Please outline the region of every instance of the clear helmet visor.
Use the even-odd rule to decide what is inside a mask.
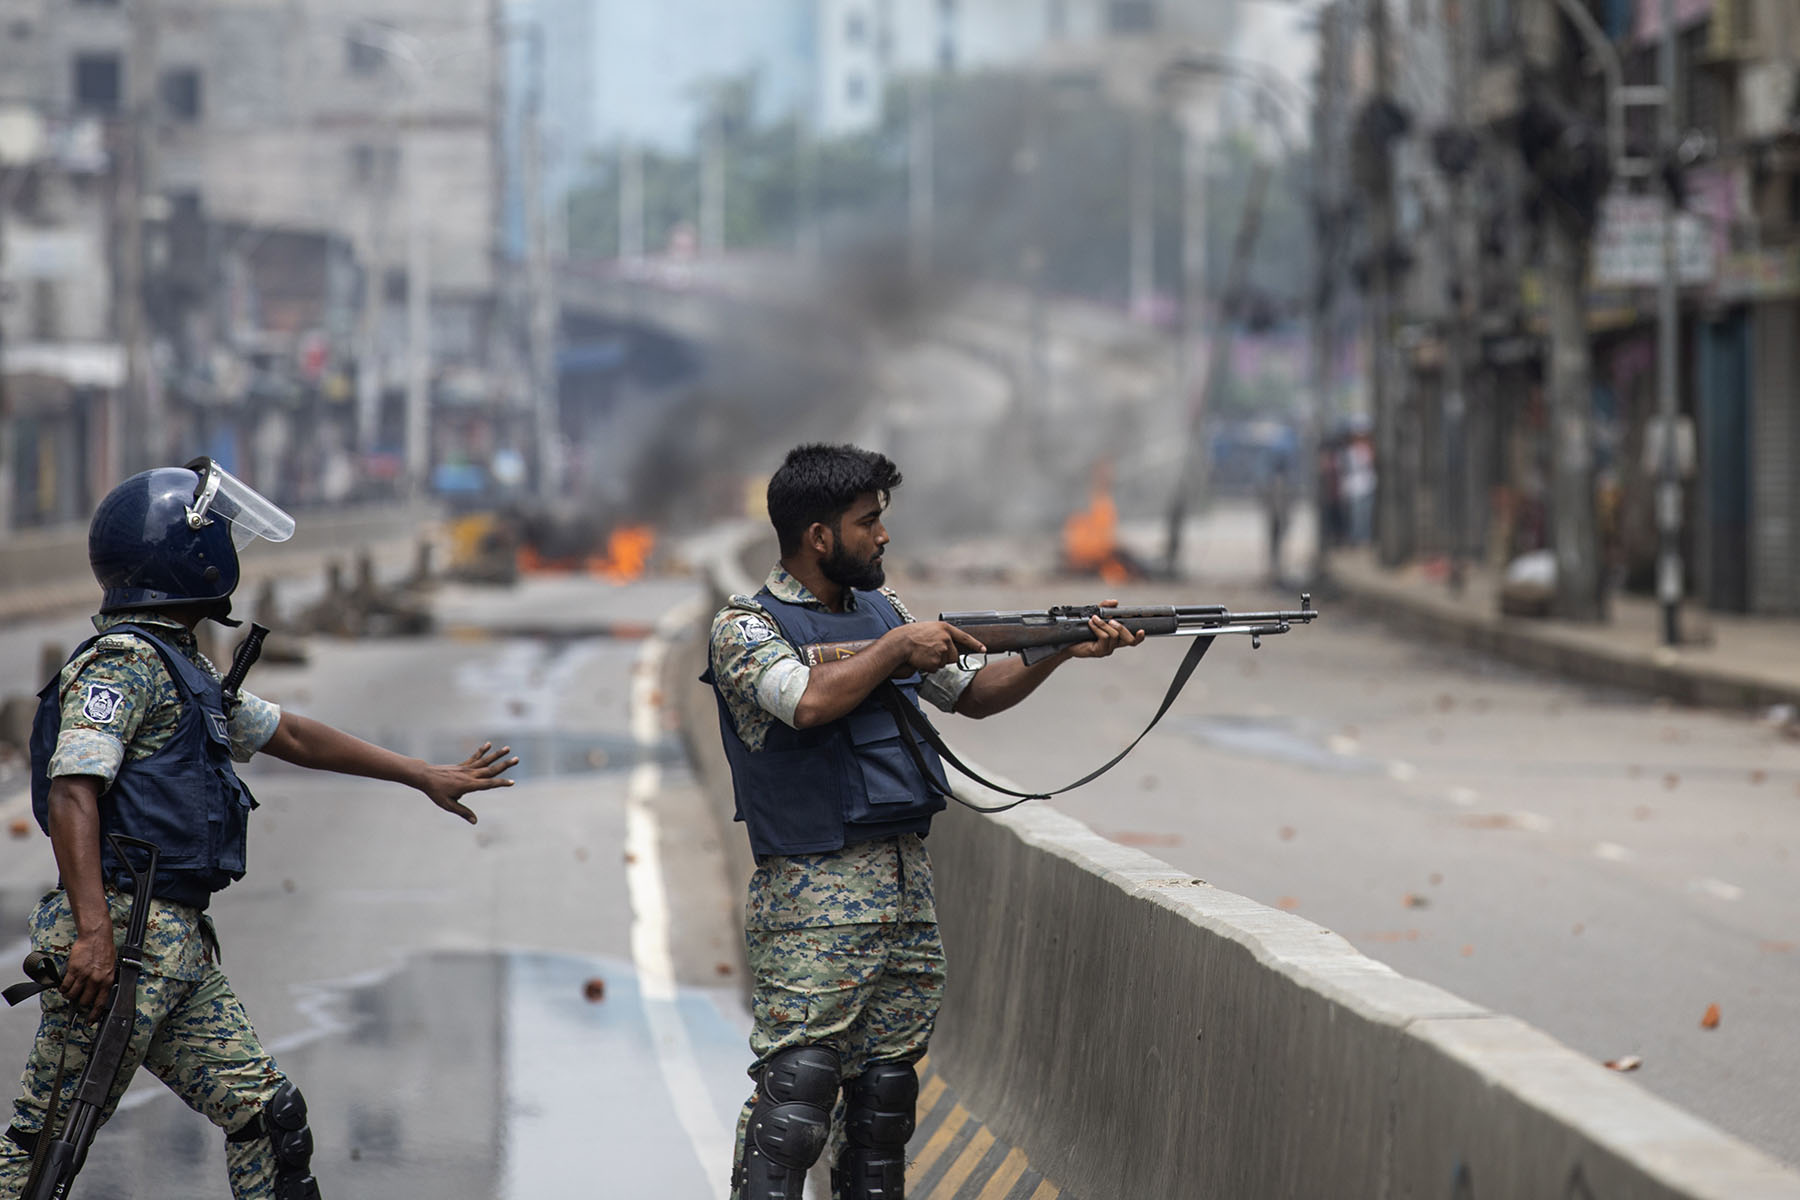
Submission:
[[[296,527],[293,517],[255,490],[208,458],[200,458],[186,465],[199,476],[195,499],[189,510],[189,524],[197,528],[213,520],[223,520],[229,525],[234,547],[241,550],[258,537],[276,543],[292,538]]]

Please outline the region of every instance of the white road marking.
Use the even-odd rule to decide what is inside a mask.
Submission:
[[[1600,842],[1593,847],[1594,856],[1605,861],[1618,862],[1628,862],[1636,857],[1635,852],[1619,844],[1611,842]]]
[[[1449,802],[1459,807],[1473,807],[1479,802],[1479,794],[1475,789],[1464,786],[1458,786],[1449,789],[1446,795]]]
[[[1388,775],[1397,782],[1408,782],[1417,777],[1418,772],[1416,767],[1412,764],[1404,761],[1397,760],[1388,763]]]
[[[1541,833],[1547,833],[1554,827],[1551,819],[1540,814],[1527,811],[1520,811],[1512,814],[1513,820],[1517,827],[1530,832]]]
[[[1359,751],[1359,742],[1356,738],[1342,734],[1333,734],[1327,740],[1327,747],[1334,754],[1346,757],[1354,756]]]
[[[676,1002],[678,993],[670,944],[670,920],[660,859],[658,822],[651,801],[661,786],[661,769],[653,760],[639,762],[630,776],[626,812],[626,876],[633,916],[631,944],[643,1006],[660,1068],[681,1125],[698,1160],[720,1195],[727,1191],[733,1136],[718,1119]],[[640,747],[652,747],[662,739],[661,714],[655,699],[661,668],[672,635],[697,616],[698,601],[667,612],[638,655],[631,681],[630,719],[632,738]]]
[[[1689,882],[1689,889],[1725,901],[1737,901],[1743,897],[1744,891],[1741,887],[1710,877],[1700,877]]]

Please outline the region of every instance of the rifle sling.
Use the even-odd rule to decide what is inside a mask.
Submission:
[[[891,680],[883,683],[877,690],[883,702],[895,718],[901,740],[913,762],[935,792],[976,811],[986,813],[1004,812],[1028,800],[1049,798],[1078,788],[1096,779],[1123,761],[1162,719],[1178,697],[1214,641],[1214,636],[1201,636],[1194,639],[1173,677],[1157,710],[1144,729],[1122,750],[1102,765],[1063,787],[1042,792],[1023,792],[994,783],[960,760],[920,709],[908,702]],[[981,786],[1017,798],[1003,805],[986,806],[975,804],[938,785],[936,776],[925,761],[915,739],[915,733],[934,749],[941,759]]]
[[[41,1193],[40,1185],[46,1166],[51,1141],[57,1136],[56,1123],[60,1113],[61,1095],[65,1078],[67,1057],[67,1032],[60,1041],[58,1061],[42,1127],[33,1138],[29,1173],[21,1197],[32,1197]]]

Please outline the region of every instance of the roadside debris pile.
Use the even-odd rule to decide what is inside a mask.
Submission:
[[[355,585],[345,587],[341,563],[335,560],[327,565],[324,592],[291,623],[277,624],[279,613],[271,607],[269,619],[257,618],[274,631],[297,634],[318,633],[339,637],[374,637],[417,636],[431,632],[435,624],[430,601],[433,588],[430,543],[420,542],[412,574],[395,585],[383,586],[376,581],[372,558],[366,551],[357,557]]]

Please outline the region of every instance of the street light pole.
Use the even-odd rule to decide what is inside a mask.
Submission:
[[[1678,416],[1679,328],[1679,291],[1676,198],[1665,187],[1662,210],[1662,270],[1658,301],[1660,472],[1656,505],[1659,535],[1657,586],[1664,645],[1673,646],[1680,644],[1680,610],[1683,588],[1680,536],[1682,500],[1675,435]],[[1659,81],[1665,97],[1659,111],[1659,140],[1663,154],[1673,154],[1676,140],[1677,46],[1673,0],[1660,0],[1661,35],[1658,51]]]
[[[908,134],[910,268],[915,280],[924,280],[931,274],[935,231],[935,132],[931,78],[922,72],[912,78],[909,89]]]
[[[555,363],[557,308],[551,265],[544,190],[542,115],[544,54],[542,25],[527,26],[530,52],[525,110],[523,192],[528,240],[528,337],[537,487],[539,497],[550,501],[562,493],[562,474],[558,443],[559,426],[558,379]]]
[[[1128,173],[1130,227],[1129,232],[1129,312],[1134,319],[1143,320],[1150,314],[1155,287],[1154,276],[1155,237],[1154,220],[1156,119],[1153,106],[1131,112]]]
[[[421,172],[412,153],[405,156],[407,211],[407,345],[405,435],[405,477],[409,496],[416,497],[426,492],[430,462],[429,429],[430,379],[430,248]]]
[[[1187,433],[1165,532],[1164,570],[1171,578],[1178,577],[1189,495],[1198,490],[1198,477],[1202,469],[1203,397],[1195,394],[1194,345],[1200,327],[1205,285],[1206,255],[1205,235],[1206,173],[1205,146],[1191,116],[1183,120],[1181,238],[1182,288],[1178,322],[1175,362],[1176,394],[1179,411],[1187,415]]]

